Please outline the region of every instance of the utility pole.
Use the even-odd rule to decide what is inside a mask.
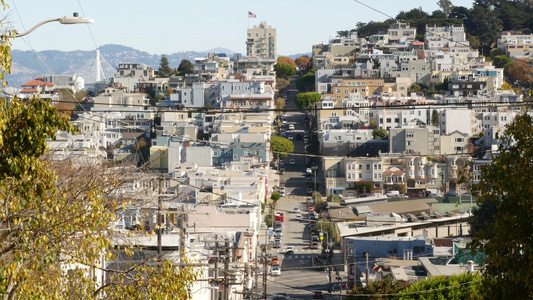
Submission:
[[[218,274],[219,276],[218,268],[219,250],[218,235],[215,235],[215,255],[215,271],[214,275],[215,279],[215,283],[217,286],[217,287],[219,286],[218,281]],[[217,291],[217,297],[216,297],[218,300],[218,293]]]
[[[225,242],[225,248],[224,267],[224,300],[229,300],[229,282],[228,278],[229,272],[229,261],[230,257],[229,252],[229,241],[226,237]]]
[[[259,283],[259,276],[258,257],[258,248],[256,245],[255,250],[255,284],[254,282],[255,288],[254,299],[258,299]]]
[[[163,177],[159,175],[158,180],[158,196],[157,194],[158,199],[158,203],[157,222],[157,237],[158,257],[158,261],[161,261],[162,257],[162,224],[161,220],[162,200],[161,194],[162,192],[162,183]]]

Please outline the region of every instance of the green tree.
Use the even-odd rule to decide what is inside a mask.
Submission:
[[[309,72],[304,75],[298,78],[296,85],[297,89],[301,92],[310,92],[315,90],[315,73],[313,72]]]
[[[276,63],[276,66],[275,64],[274,69],[276,73],[276,77],[278,78],[282,78],[288,80],[292,76],[296,74],[295,69],[292,65],[284,63]]]
[[[493,58],[493,65],[498,68],[504,68],[508,63],[512,63],[511,59],[505,55],[498,55]]]
[[[421,91],[422,89],[423,88],[419,85],[414,83],[410,86],[410,91],[412,92],[416,92],[414,93]]]
[[[386,140],[388,137],[388,131],[384,129],[374,129],[373,134],[373,138],[376,139]]]
[[[318,93],[314,92],[308,92],[306,93],[300,93],[296,95],[295,99],[295,103],[299,109],[304,109],[308,108],[315,103],[320,101],[322,96]]]
[[[460,275],[452,275],[447,278],[444,276],[437,276],[426,280],[422,280],[403,289],[399,293],[394,299],[402,300],[415,299],[454,299],[458,300],[469,299],[483,299],[481,280],[482,276],[478,273],[465,273]]]
[[[432,112],[431,121],[431,125],[434,126],[439,126],[439,114],[437,110],[435,108]]]
[[[162,55],[161,58],[159,67],[158,72],[158,77],[166,78],[171,76],[173,72],[172,68],[169,67],[169,63],[167,58],[166,55]]]
[[[479,210],[474,212],[473,223],[477,223],[480,228],[473,237],[470,247],[474,253],[480,249],[487,255],[483,285],[488,294],[493,299],[533,298],[533,283],[529,279],[533,265],[533,240],[530,238],[533,232],[532,216],[533,212],[533,203],[530,196],[533,192],[533,175],[531,171],[533,166],[533,120],[527,111],[523,111],[507,127],[502,136],[495,137],[502,142],[497,155],[492,156],[492,163],[481,167],[481,181],[473,186],[473,193],[477,197],[476,201],[479,207],[496,205],[497,209],[494,216],[484,219],[492,222],[480,221]]]
[[[283,158],[288,156],[288,154],[293,152],[294,150],[294,146],[293,142],[285,138],[278,136],[271,136],[270,143],[270,147],[273,152],[275,158]]]
[[[449,15],[453,6],[452,2],[449,0],[439,0],[437,4],[438,4],[444,14],[447,16]]]
[[[178,67],[178,71],[180,75],[191,74],[194,72],[194,66],[189,60],[185,59],[183,59]]]
[[[273,192],[272,193],[270,199],[274,200],[275,201],[279,200],[281,196],[280,193],[280,192],[275,191]]]
[[[374,297],[364,297],[367,299],[384,299],[379,294],[396,294],[410,285],[406,281],[395,280],[389,276],[381,280],[371,280],[368,286],[362,287],[353,286],[351,290],[348,291],[348,295],[346,299],[361,299],[361,294],[369,295],[378,294]]]
[[[377,129],[378,127],[377,121],[371,121],[370,120],[369,125],[372,129]]]

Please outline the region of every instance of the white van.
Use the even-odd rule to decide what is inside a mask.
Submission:
[[[390,191],[385,195],[388,197],[398,197],[400,196],[400,192],[398,191]]]

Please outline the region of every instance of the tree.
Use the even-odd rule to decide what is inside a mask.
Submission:
[[[189,60],[185,59],[183,59],[178,67],[178,71],[180,75],[191,74],[194,72],[194,66]]]
[[[296,68],[296,64],[294,60],[292,58],[288,57],[278,57],[277,61],[275,62],[280,63],[282,63],[291,65],[294,68]]]
[[[310,68],[311,68],[311,60],[308,55],[304,55],[304,56],[297,57],[295,61],[297,67],[301,70],[306,70]]]
[[[422,89],[420,85],[413,83],[410,87],[410,91],[412,92],[416,92],[414,93],[421,91]]]
[[[388,131],[384,129],[374,129],[373,134],[373,138],[376,139],[386,140],[388,137]]]
[[[505,55],[498,55],[493,57],[493,65],[497,68],[504,68],[508,63],[512,63],[512,60],[508,57]]]
[[[270,147],[273,152],[275,158],[283,158],[288,156],[288,154],[293,152],[294,150],[294,146],[293,142],[285,138],[278,136],[271,136],[270,143]]]
[[[170,77],[171,74],[172,76],[173,70],[169,67],[169,63],[167,57],[164,55],[161,56],[160,65],[158,71],[158,77],[167,78],[165,77]]]
[[[434,126],[439,126],[439,114],[437,110],[435,108],[432,112],[431,121],[431,125]]]
[[[522,83],[527,84],[533,84],[533,68],[530,63],[530,60],[526,60],[520,59],[522,60],[515,60],[512,64],[509,71],[509,75],[515,79],[520,80]]]
[[[447,16],[449,15],[453,6],[452,2],[449,0],[439,0],[437,4],[441,9],[443,13]]]
[[[270,198],[275,201],[279,200],[281,196],[280,193],[281,192],[274,191],[271,195],[271,197]]]
[[[466,273],[459,275],[452,275],[447,278],[444,276],[438,276],[428,279],[419,281],[401,290],[397,296],[393,299],[405,300],[410,299],[454,299],[458,300],[467,299],[483,299],[483,291],[480,282],[482,276],[478,273]]]
[[[533,167],[533,120],[527,111],[523,111],[507,127],[502,136],[495,137],[502,142],[497,155],[492,156],[492,164],[481,167],[481,181],[473,186],[473,194],[477,197],[476,202],[481,207],[487,203],[494,203],[498,209],[490,222],[479,222],[479,211],[474,211],[473,223],[479,225],[480,229],[476,233],[469,247],[474,253],[481,249],[487,256],[483,281],[483,287],[493,299],[533,298],[533,283],[529,279],[533,265],[533,241],[531,237],[533,230],[532,216],[533,210],[533,200],[531,202],[533,173],[531,171]]]
[[[284,92],[286,88],[289,84],[289,81],[285,79],[281,78],[276,78],[276,87],[278,90],[280,94]]]
[[[352,295],[359,295],[364,294],[368,295],[375,294],[396,294],[404,289],[409,286],[409,283],[404,281],[399,280],[395,280],[389,276],[381,280],[371,280],[368,286],[361,287],[353,286],[351,290],[348,291],[347,299],[361,299],[357,296]],[[379,299],[383,297],[377,296],[375,297],[365,297],[365,299]]]
[[[373,129],[379,128],[378,127],[377,121],[370,121],[369,123],[369,127],[371,127]]]
[[[308,108],[315,103],[320,101],[322,96],[318,93],[314,92],[308,92],[306,93],[301,93],[296,95],[295,99],[295,103],[299,109],[306,109]]]
[[[298,78],[296,85],[297,89],[301,92],[309,92],[314,91],[315,87],[315,73],[313,72],[309,72],[304,75]]]
[[[275,64],[274,69],[276,73],[276,77],[278,78],[282,78],[288,80],[292,76],[296,74],[295,69],[292,65],[284,63],[276,63],[276,66]]]
[[[285,99],[281,97],[278,97],[275,102],[276,109],[279,110],[283,110],[285,108],[286,104]]]

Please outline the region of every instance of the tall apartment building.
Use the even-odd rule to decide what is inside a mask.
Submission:
[[[277,43],[276,28],[268,26],[266,22],[262,22],[258,25],[259,26],[255,25],[247,30],[247,39],[246,43],[247,47],[247,57],[257,57],[269,59],[277,59]]]

